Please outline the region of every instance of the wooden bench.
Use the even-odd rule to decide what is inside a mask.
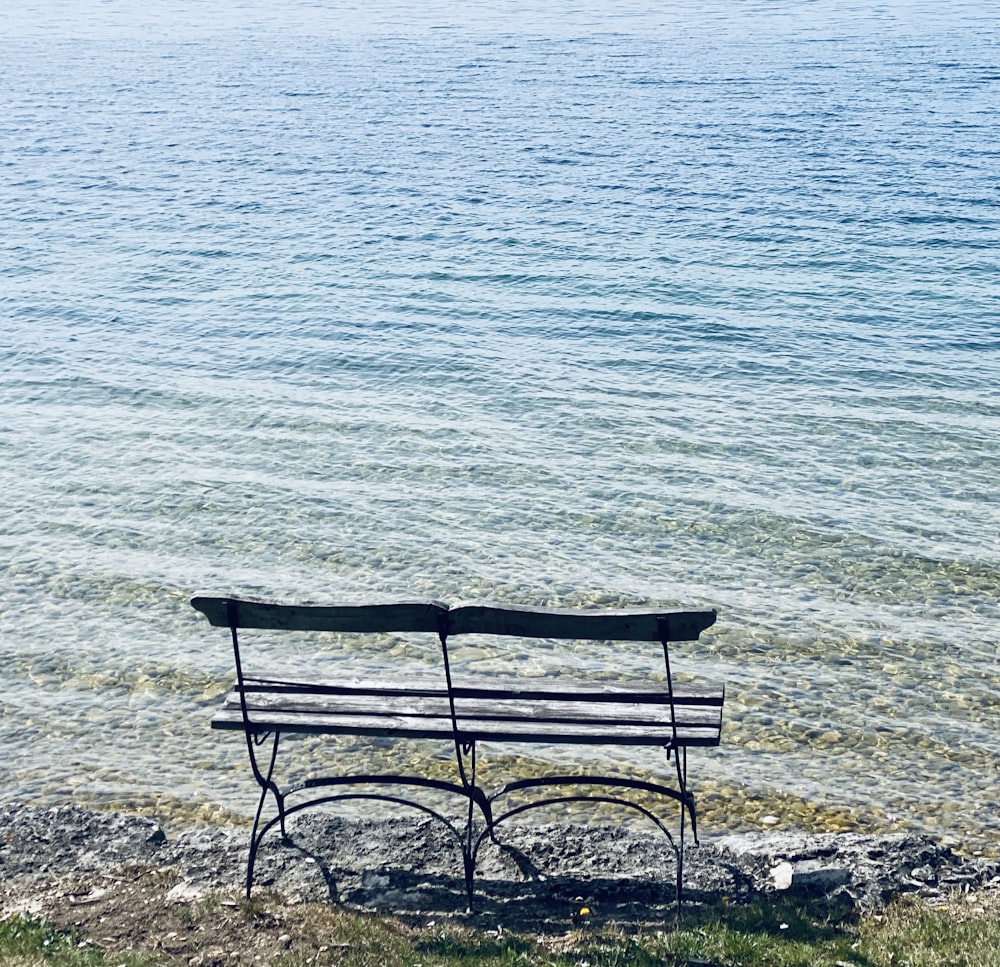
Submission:
[[[496,841],[497,826],[526,810],[554,803],[596,801],[630,807],[647,817],[665,834],[677,858],[676,899],[681,904],[685,823],[688,816],[697,843],[695,803],[687,782],[687,749],[719,745],[724,695],[722,686],[676,682],[670,666],[670,643],[694,640],[717,619],[715,611],[694,612],[565,610],[478,603],[449,606],[433,601],[351,605],[294,604],[198,593],[190,603],[215,626],[229,628],[236,666],[236,684],[212,720],[212,728],[244,732],[253,774],[262,789],[250,837],[246,884],[248,898],[253,884],[255,858],[263,837],[277,824],[286,836],[286,818],[304,808],[344,799],[380,799],[416,807],[445,824],[461,849],[470,912],[477,853],[486,836]],[[318,681],[308,665],[302,675],[268,675],[248,651],[246,630],[358,634],[424,634],[435,640],[437,678],[415,680],[406,674]],[[449,642],[465,635],[499,636],[491,642],[508,638],[657,643],[649,677],[636,681],[574,681],[560,677],[498,677],[466,674],[449,654]],[[445,743],[454,750],[454,780],[418,774],[334,774],[281,784],[275,776],[280,737],[292,733],[380,737],[400,741]],[[524,776],[488,792],[477,783],[477,750],[483,743],[570,745],[580,747],[597,767],[585,775]],[[658,747],[674,762],[671,784],[601,773],[599,746]],[[465,819],[458,824],[416,796],[421,788],[458,796]],[[671,801],[680,816],[677,838],[646,802]],[[264,823],[264,810],[270,794],[277,814]],[[270,749],[262,756],[258,751],[270,735]]]

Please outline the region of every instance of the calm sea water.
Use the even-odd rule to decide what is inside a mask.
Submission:
[[[678,654],[681,667],[728,683],[725,743],[691,763],[710,832],[763,822],[826,828],[919,829],[995,849],[1000,748],[1000,516],[998,510],[1000,403],[1000,28],[988,4],[707,2],[604,4],[504,3],[487,13],[453,3],[239,3],[28,3],[0,12],[0,699],[0,799],[116,805],[183,821],[249,813],[255,803],[239,740],[208,731],[211,709],[231,678],[229,644],[185,603],[200,588],[326,599],[411,595],[565,605],[717,607],[718,626]],[[346,646],[364,664],[424,662],[414,641]],[[643,655],[576,650],[566,656],[577,674],[597,674],[601,660],[638,671]],[[551,673],[560,655],[542,648],[529,664]],[[493,651],[468,651],[462,660],[500,668]],[[664,769],[662,762],[622,757],[623,768]],[[392,756],[366,744],[341,754]]]

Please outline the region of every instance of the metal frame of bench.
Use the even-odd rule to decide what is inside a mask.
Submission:
[[[415,808],[440,821],[450,832],[462,854],[468,909],[472,912],[477,854],[487,837],[495,842],[498,825],[531,809],[556,804],[582,802],[608,803],[639,811],[665,835],[677,860],[676,902],[681,907],[686,817],[698,842],[695,803],[687,781],[687,748],[719,745],[724,688],[674,685],[668,645],[693,640],[716,620],[716,612],[610,611],[533,608],[484,602],[449,606],[433,601],[351,605],[294,604],[207,593],[194,596],[190,602],[213,626],[229,628],[238,682],[212,720],[212,728],[244,731],[253,775],[261,789],[250,838],[246,882],[247,898],[251,894],[256,856],[264,836],[277,825],[287,838],[286,818],[312,806],[353,799],[381,800]],[[440,641],[444,683],[410,685],[352,680],[328,683],[257,677],[244,673],[239,629],[350,633],[433,633]],[[476,678],[475,685],[455,684],[448,647],[449,638],[469,634],[547,639],[660,642],[666,679],[661,683],[572,683],[559,687],[562,680]],[[310,778],[281,788],[274,777],[282,733],[371,736],[449,741],[454,747],[458,782],[410,774],[346,774]],[[677,787],[627,777],[600,775],[550,775],[512,780],[489,794],[477,785],[477,744],[484,742],[662,747],[673,761]],[[333,791],[348,787],[391,786],[447,792],[464,800],[465,819],[462,828],[423,801],[384,791]],[[627,791],[663,797],[679,804],[678,838],[651,809],[623,795]],[[510,805],[505,798],[534,790],[545,791],[542,798]],[[547,792],[561,787],[597,788],[597,794]],[[262,824],[268,794],[274,799],[276,815]],[[527,715],[526,709],[546,712],[540,720]],[[270,752],[259,755],[269,737]],[[477,831],[477,813],[484,827]]]

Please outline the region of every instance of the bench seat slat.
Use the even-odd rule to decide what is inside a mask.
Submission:
[[[501,715],[505,717],[540,716],[552,719],[566,715],[606,719],[621,715],[621,709],[628,708],[631,714],[646,720],[669,721],[669,701],[666,693],[658,689],[617,687],[611,694],[581,687],[556,691],[525,688],[519,681],[512,688],[458,688],[454,689],[455,707],[459,714]],[[442,689],[416,687],[412,689],[392,688],[381,684],[356,681],[350,685],[316,685],[293,682],[248,683],[244,689],[249,704],[256,708],[306,708],[312,711],[356,709],[367,713],[383,709],[394,714],[449,714],[448,693]],[[691,691],[686,690],[674,693],[675,714],[679,719],[689,719],[700,709],[707,710],[716,719],[721,716],[723,689],[700,686]],[[239,691],[235,688],[227,698],[227,705],[239,706]]]
[[[671,725],[669,706],[623,701],[617,703],[543,700],[526,702],[519,698],[497,696],[486,700],[457,698],[455,704],[458,719],[509,720],[530,720],[551,723],[606,723]],[[377,707],[353,695],[338,695],[257,691],[247,694],[247,711],[260,715],[305,713],[338,716],[346,715],[450,718],[450,706],[446,697],[401,695],[385,697]],[[675,710],[677,722],[684,724],[717,724],[722,716],[717,706],[690,705]],[[234,690],[227,699],[225,708],[240,709],[239,693]]]
[[[367,697],[373,700],[389,699],[395,697],[420,697],[448,699],[448,691],[441,682],[411,679],[407,686],[396,685],[385,681],[354,678],[345,678],[334,681],[309,681],[294,679],[269,679],[244,676],[244,688],[247,693],[294,694]]]
[[[671,721],[669,708],[631,703],[611,704],[496,701],[486,703],[456,701],[456,714],[459,720],[475,719],[505,721],[530,720],[555,724],[591,723],[652,725],[669,728]],[[696,706],[685,709],[683,715],[677,714],[677,721],[693,726],[717,724],[720,719],[719,710]]]
[[[541,688],[524,680],[511,680],[506,684],[491,681],[490,686],[455,686],[453,690],[456,699],[504,700],[566,702],[582,702],[619,704],[624,702],[637,704],[666,705],[669,699],[664,686],[656,683],[596,684],[574,682],[568,685],[551,688]],[[674,706],[697,705],[722,707],[724,700],[723,688],[703,684],[675,686],[673,700]]]
[[[388,734],[402,739],[428,739],[515,743],[652,746],[665,747],[672,742],[670,728],[653,729],[649,726],[593,725],[564,726],[557,732],[545,722],[526,720],[514,722],[467,719],[461,720],[457,734],[452,731],[450,719],[414,718],[383,716],[373,717],[345,716],[338,721],[327,715],[310,713],[263,716],[260,720],[252,719],[251,732],[259,733],[276,731],[312,734],[333,734],[384,737]],[[682,728],[678,730],[678,744],[682,746],[715,746],[719,744],[718,727],[704,729]],[[239,709],[218,712],[211,723],[217,729],[243,730],[243,723]]]
[[[381,697],[377,708],[357,694],[321,694],[259,690],[247,694],[248,714],[252,730],[428,738],[520,742],[664,745],[673,741],[669,707],[633,702],[525,701],[521,698],[457,699],[458,736],[453,732],[448,697],[405,694]],[[721,706],[701,704],[676,709],[678,742],[683,745],[718,745],[721,726]],[[238,691],[232,691],[212,723],[214,728],[241,729],[243,722]]]
[[[279,732],[334,735],[366,735],[375,737],[422,738],[450,739],[453,735],[450,718],[412,717],[384,714],[338,716],[316,711],[272,710],[251,713],[250,731],[254,733]],[[212,719],[211,726],[217,729],[244,730],[241,710],[237,708],[221,708]]]
[[[491,677],[488,684],[467,685],[455,684],[452,691],[456,699],[513,699],[531,701],[582,701],[618,703],[624,701],[647,704],[660,704],[668,702],[664,684],[650,681],[630,682],[583,682],[549,678],[507,678]],[[315,694],[368,696],[377,699],[399,696],[448,697],[447,688],[433,681],[412,680],[411,684],[404,687],[380,680],[356,678],[347,678],[336,681],[308,681],[292,679],[261,679],[246,677],[247,692],[259,691]],[[673,701],[675,705],[705,705],[722,707],[724,700],[724,687],[704,682],[685,682],[674,686]]]
[[[664,747],[672,744],[673,738],[670,726],[654,727],[650,725],[624,725],[613,723],[600,723],[553,726],[543,721],[496,721],[465,718],[459,721],[458,737],[460,741],[474,741],[520,743],[537,743],[551,745],[573,744],[584,745],[598,744]],[[707,746],[718,745],[718,729],[678,728],[678,744],[684,746]]]

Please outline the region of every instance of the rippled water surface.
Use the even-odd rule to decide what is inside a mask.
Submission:
[[[629,3],[611,15],[596,4],[504,4],[487,14],[454,4],[383,3],[375,15],[344,3],[73,4],[31,0],[0,19],[0,611],[2,798],[110,804],[188,818],[250,812],[255,800],[238,740],[207,730],[212,707],[231,676],[228,642],[185,603],[202,587],[311,598],[422,596],[564,605],[717,607],[719,624],[677,655],[682,668],[727,682],[725,743],[691,763],[711,831],[777,817],[782,824],[944,832],[995,849],[1000,721],[998,706],[1000,252],[1000,30],[989,6],[972,4]],[[332,645],[323,660],[419,667],[426,657],[416,641]],[[567,657],[577,675],[641,666],[641,656],[575,648]],[[549,674],[562,655],[541,647],[529,664]],[[502,668],[494,651],[469,651],[461,660]],[[342,755],[392,757],[365,744]]]

